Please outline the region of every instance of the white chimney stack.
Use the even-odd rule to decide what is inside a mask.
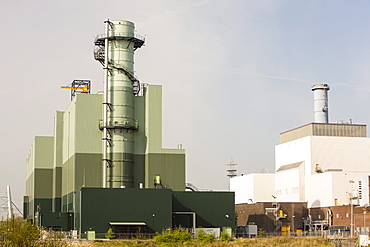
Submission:
[[[313,85],[311,89],[314,93],[314,122],[317,123],[327,123],[329,122],[328,111],[328,98],[327,91],[330,90],[329,85],[325,83],[318,83]]]

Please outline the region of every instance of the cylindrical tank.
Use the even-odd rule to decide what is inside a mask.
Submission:
[[[317,123],[327,123],[329,122],[328,111],[328,96],[327,91],[330,90],[329,85],[325,83],[318,83],[313,85],[311,89],[314,93],[314,122]]]
[[[113,188],[130,188],[134,186],[134,136],[138,128],[138,124],[135,120],[134,111],[134,98],[138,93],[138,88],[139,82],[134,74],[134,51],[145,43],[145,38],[135,34],[134,30],[134,26],[133,22],[120,20],[116,21],[105,20],[106,30],[105,35],[98,35],[95,40],[95,59],[99,61],[104,67],[105,73],[104,108],[103,125],[103,173],[102,186]]]

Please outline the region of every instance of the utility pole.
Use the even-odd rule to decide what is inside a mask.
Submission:
[[[8,219],[11,219],[12,218],[14,213],[13,214],[12,202],[10,190],[10,186],[8,184],[7,189],[7,199],[8,215]]]
[[[354,180],[349,180],[349,182],[351,185],[350,201],[351,214],[350,221],[350,237],[353,238],[353,188]]]

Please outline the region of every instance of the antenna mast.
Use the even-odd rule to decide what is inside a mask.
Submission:
[[[229,177],[229,185],[228,187],[230,191],[230,179],[236,176],[237,176],[236,171],[237,171],[235,167],[238,164],[234,163],[234,162],[232,158],[231,158],[230,162],[227,164],[226,165],[230,167],[227,170],[228,174],[227,172],[227,177]]]

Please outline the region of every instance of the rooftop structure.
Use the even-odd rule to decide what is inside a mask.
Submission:
[[[360,124],[347,124],[325,123],[311,123],[304,125],[294,129],[283,132],[280,135],[280,144],[288,142],[305,137],[310,136],[321,136],[344,137],[366,137],[366,125]]]

